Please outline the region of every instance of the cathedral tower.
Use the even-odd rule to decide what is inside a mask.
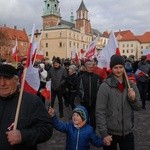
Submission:
[[[43,14],[42,19],[43,17],[43,30],[45,30],[50,27],[58,25],[61,19],[59,4],[59,1],[57,0],[44,0],[44,5]]]
[[[82,32],[86,33],[87,34],[91,34],[92,33],[90,21],[88,17],[88,12],[87,8],[86,8],[84,3],[83,0],[82,1],[77,11],[76,26],[77,29],[82,30]]]

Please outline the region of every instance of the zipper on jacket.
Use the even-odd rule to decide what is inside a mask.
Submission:
[[[78,150],[79,139],[79,135],[80,129],[78,129],[77,137],[76,150]]]

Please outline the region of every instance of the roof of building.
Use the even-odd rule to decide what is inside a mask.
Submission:
[[[80,10],[87,11],[88,11],[83,1],[83,0],[82,1],[77,11],[82,11]]]
[[[150,43],[150,30],[149,32],[145,32],[143,35],[137,36],[135,37],[142,43]]]
[[[127,30],[123,31],[115,32],[115,34],[116,38],[120,41],[128,41],[137,40],[137,39],[134,35],[130,30]]]
[[[19,41],[29,42],[28,36],[27,35],[25,29],[21,30],[18,30],[17,27],[11,28],[4,26],[0,28],[1,30],[5,35],[7,39],[13,40],[17,39]]]

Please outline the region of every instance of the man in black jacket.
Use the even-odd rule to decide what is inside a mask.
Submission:
[[[0,65],[0,150],[37,150],[37,144],[40,143],[45,142],[51,138],[52,134],[52,130],[51,119],[48,114],[46,109],[39,98],[35,95],[23,92],[22,101],[18,120],[17,129],[13,129],[13,125],[15,117],[20,91],[18,87],[18,83],[19,83],[16,70],[13,66],[7,65]]]
[[[101,83],[102,83],[102,79],[98,75],[93,73],[93,71],[94,63],[91,61],[87,61],[85,64],[85,72],[79,76],[79,88],[78,95],[81,101],[81,105],[82,105],[88,110],[89,118],[89,123],[95,130],[96,124],[95,113],[95,109],[97,94],[97,92]]]

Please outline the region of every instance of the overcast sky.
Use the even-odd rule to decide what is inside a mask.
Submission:
[[[91,22],[92,28],[98,29],[101,33],[102,32],[106,30],[110,31],[112,30],[114,31],[129,29],[135,34],[137,35],[142,34],[147,31],[150,31],[150,0],[84,0],[85,5],[89,12],[89,17]],[[20,29],[26,28],[25,29],[27,30],[28,34],[32,28],[32,25],[35,24],[37,29],[42,29],[42,19],[41,17],[43,13],[44,0],[0,0],[0,25],[4,25],[5,24],[10,27],[12,27],[15,25]],[[81,2],[81,0],[59,0],[60,2],[60,7],[62,19],[69,21],[70,20],[71,8],[73,11],[76,19],[76,11],[78,8]]]

